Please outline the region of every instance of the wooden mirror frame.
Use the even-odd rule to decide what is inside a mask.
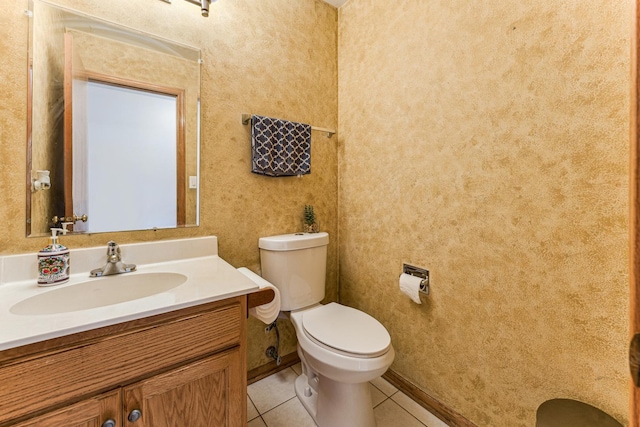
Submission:
[[[630,291],[630,341],[635,334],[640,333],[640,310],[637,305],[640,301],[640,191],[639,171],[640,167],[638,155],[638,137],[640,133],[638,117],[640,113],[638,106],[640,83],[638,79],[640,73],[638,69],[638,45],[640,22],[640,16],[638,12],[640,4],[640,0],[636,0],[632,7],[631,55],[630,104],[630,156],[629,179],[630,206],[629,217],[629,249],[630,267],[629,271]],[[640,388],[636,387],[630,380],[630,427],[640,427]]]

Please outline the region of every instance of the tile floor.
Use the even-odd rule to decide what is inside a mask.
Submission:
[[[294,389],[294,381],[301,371],[300,363],[252,384],[248,386],[248,427],[315,427],[316,425],[296,396]],[[370,383],[374,412],[378,427],[448,427],[445,423],[427,411],[391,384],[382,378],[378,378]]]

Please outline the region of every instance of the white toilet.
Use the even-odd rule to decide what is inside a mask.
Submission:
[[[280,289],[281,311],[289,312],[289,317],[296,330],[298,342],[298,353],[302,363],[302,374],[296,379],[295,386],[296,394],[319,427],[371,427],[376,426],[368,382],[382,375],[392,363],[395,355],[388,332],[376,319],[361,311],[335,303],[324,305],[319,304],[325,296],[326,256],[329,239],[327,232],[315,233],[298,233],[259,238],[262,277]]]

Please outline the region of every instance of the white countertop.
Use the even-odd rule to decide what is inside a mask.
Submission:
[[[137,264],[137,271],[123,274],[130,276],[161,272],[184,274],[188,278],[183,284],[164,292],[134,300],[100,307],[57,314],[23,315],[13,314],[10,308],[17,303],[37,295],[90,280],[107,280],[110,278],[90,279],[88,270],[103,266],[106,261],[106,247],[83,249],[75,251],[71,248],[71,262],[72,274],[68,283],[50,287],[37,287],[36,253],[0,257],[0,351],[53,338],[159,314],[250,293],[259,289],[257,285],[217,255],[217,237],[185,239],[125,245],[121,245],[123,262]]]

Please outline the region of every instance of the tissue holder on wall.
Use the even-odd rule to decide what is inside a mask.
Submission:
[[[417,304],[421,304],[420,295],[429,295],[429,271],[425,269],[420,268],[407,264],[403,264],[403,272],[400,276],[399,280],[399,284],[401,291]]]

